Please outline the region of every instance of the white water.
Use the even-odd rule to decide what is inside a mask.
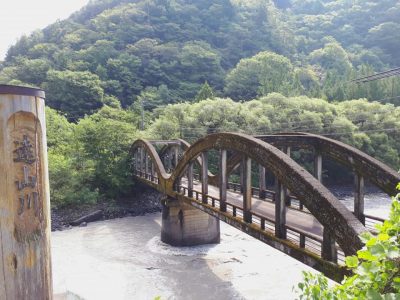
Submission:
[[[161,222],[161,214],[150,215],[91,223],[84,227],[52,233],[52,247],[54,291],[59,296],[54,299],[116,300],[123,299],[153,300],[157,295],[164,299],[200,300],[207,299],[269,299],[274,300],[295,299],[296,295],[291,288],[302,280],[302,270],[317,272],[303,264],[222,222],[221,223],[221,243],[217,245],[178,248],[167,245],[160,241]],[[388,216],[391,198],[382,193],[366,193],[365,202],[366,213],[384,218]],[[333,191],[349,209],[353,208],[353,198],[350,191],[337,190]]]
[[[160,213],[150,215],[90,223],[87,227],[77,228],[52,234],[52,247],[54,290],[55,294],[64,294],[59,299],[115,300],[122,299],[154,299],[157,295],[164,299],[183,299],[187,300],[204,299],[275,299],[294,299],[297,295],[291,290],[302,278],[302,270],[315,271],[290,257],[221,222],[221,244],[184,248],[175,248],[160,242]]]

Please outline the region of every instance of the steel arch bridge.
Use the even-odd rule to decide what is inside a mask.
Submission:
[[[337,280],[347,272],[341,263],[345,255],[352,255],[363,246],[359,235],[373,228],[372,224],[385,220],[364,214],[364,177],[389,195],[394,195],[400,178],[398,173],[379,161],[348,145],[322,136],[300,133],[254,136],[236,133],[220,133],[209,135],[200,139],[192,145],[182,140],[158,141],[137,140],[132,144],[131,153],[134,175],[136,179],[166,195],[164,206],[193,207],[227,223]],[[322,157],[328,157],[338,163],[351,169],[354,173],[354,213],[346,208],[322,183]],[[314,174],[310,173],[289,156],[292,148],[307,149],[314,155]],[[210,154],[218,157],[215,175],[209,171]],[[230,176],[239,170],[240,177],[239,183],[233,183],[229,181]],[[273,177],[274,184],[272,189],[267,189],[266,176]],[[183,214],[180,208],[177,220],[179,228],[183,226]]]

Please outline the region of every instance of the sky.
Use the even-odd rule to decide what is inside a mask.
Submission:
[[[0,0],[0,60],[3,60],[9,47],[16,42],[18,38],[25,34],[28,35],[33,31],[37,29],[41,29],[60,19],[61,20],[66,18],[89,2],[89,0]]]

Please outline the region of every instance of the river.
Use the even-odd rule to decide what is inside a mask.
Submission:
[[[160,241],[161,213],[90,223],[86,226],[52,233],[52,250],[54,289],[57,299],[113,300],[126,299],[154,299],[157,295],[164,299],[183,299],[187,300],[204,299],[272,299],[276,300],[293,299],[297,296],[291,288],[302,279],[302,270],[316,272],[305,265],[222,222],[221,223],[221,243],[217,245],[178,248],[167,245]],[[376,193],[366,196],[366,211],[382,217],[387,216],[390,199],[382,194]],[[351,206],[351,196],[341,197],[347,206]]]

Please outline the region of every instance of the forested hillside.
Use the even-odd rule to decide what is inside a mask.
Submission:
[[[50,172],[53,205],[95,202],[99,199],[115,199],[129,192],[130,185],[128,149],[135,138],[182,138],[193,140],[205,134],[224,130],[245,132],[250,134],[271,133],[282,131],[301,131],[323,134],[349,143],[396,168],[400,168],[400,78],[396,77],[356,84],[353,79],[400,66],[400,57],[397,53],[400,46],[400,5],[397,0],[275,0],[96,0],[66,20],[60,21],[22,38],[10,48],[4,61],[0,63],[0,83],[40,86],[46,91],[49,144]]]
[[[193,100],[203,84],[207,81],[217,96],[228,96],[236,100],[247,100],[273,92],[281,92],[288,96],[305,95],[324,98],[331,101],[365,97],[369,99],[398,104],[400,99],[396,97],[400,92],[400,80],[392,79],[360,85],[349,83],[350,79],[399,65],[399,58],[396,53],[400,43],[400,7],[398,1],[392,0],[377,1],[349,0],[332,1],[312,0],[303,1],[235,0],[199,1],[176,0],[97,0],[90,4],[64,21],[60,21],[21,39],[9,49],[7,56],[0,68],[0,82],[35,85],[46,89],[49,106],[65,113],[70,120],[75,120],[100,108],[103,104],[129,106],[139,100],[145,100],[148,109],[167,104]]]

